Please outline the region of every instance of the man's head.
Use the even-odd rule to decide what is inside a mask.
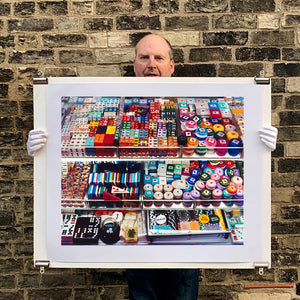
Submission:
[[[173,74],[175,65],[172,55],[172,49],[170,43],[165,39],[157,35],[153,34],[148,34],[140,40],[137,44],[135,48],[135,58],[133,63],[135,75],[138,77],[169,77]]]

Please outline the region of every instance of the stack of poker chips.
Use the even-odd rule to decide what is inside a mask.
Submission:
[[[235,98],[235,102],[230,98],[207,98],[203,99],[187,98],[179,98],[179,104],[180,118],[182,133],[187,139],[185,140],[180,137],[178,138],[180,145],[185,146],[183,149],[183,154],[189,156],[195,154],[202,156],[208,153],[217,155],[218,156],[225,156],[227,153],[231,156],[237,156],[242,152],[243,148],[242,138],[244,130],[243,123],[243,100],[239,101],[240,105],[238,111],[235,107],[231,106],[236,103],[239,98]],[[196,139],[196,143],[190,144],[189,142],[191,138]],[[194,147],[194,152],[190,148]]]

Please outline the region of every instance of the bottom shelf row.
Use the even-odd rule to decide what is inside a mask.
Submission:
[[[244,213],[243,209],[198,209],[194,210],[149,210],[145,211],[103,210],[98,210],[91,214],[62,214],[62,228],[61,241],[62,245],[118,245],[173,244],[215,244],[219,243],[224,244],[243,244]]]

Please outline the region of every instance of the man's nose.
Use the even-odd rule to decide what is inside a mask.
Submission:
[[[151,68],[155,68],[156,66],[155,58],[153,57],[149,57],[148,63],[148,67]]]

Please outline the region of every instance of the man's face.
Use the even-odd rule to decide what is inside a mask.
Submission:
[[[164,39],[158,36],[152,34],[145,37],[140,40],[136,47],[136,56],[133,64],[136,77],[171,77],[174,71],[174,61],[170,59],[170,55],[169,53],[170,49],[168,44]]]

